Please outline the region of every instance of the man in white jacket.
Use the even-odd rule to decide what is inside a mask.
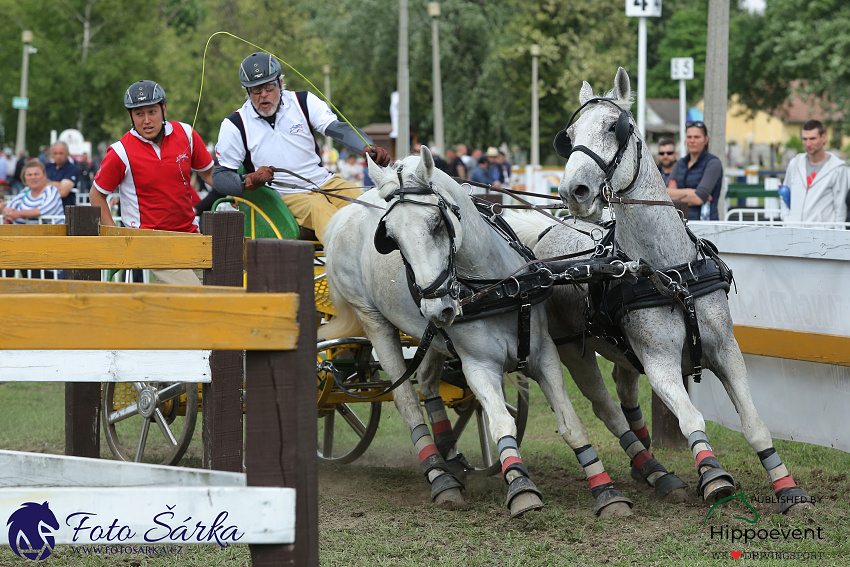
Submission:
[[[826,134],[823,124],[816,120],[809,120],[802,126],[802,141],[807,153],[800,153],[791,160],[787,168],[785,182],[790,188],[790,208],[783,207],[783,220],[793,223],[807,222],[816,223],[843,223],[847,215],[847,196],[850,189],[850,173],[845,162],[832,153],[825,151]]]

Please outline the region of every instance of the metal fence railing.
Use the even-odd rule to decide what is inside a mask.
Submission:
[[[736,208],[726,212],[725,219],[728,222],[739,222],[747,224],[790,227],[804,228],[835,229],[841,230],[846,229],[850,229],[850,223],[846,222],[795,222],[783,221],[781,218],[781,213],[779,209]]]

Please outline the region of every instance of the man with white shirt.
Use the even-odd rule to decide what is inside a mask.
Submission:
[[[850,174],[844,161],[833,154],[825,150],[826,136],[823,124],[816,120],[809,120],[802,127],[802,142],[807,152],[796,155],[789,163],[784,182],[790,189],[790,206],[787,210],[783,208],[783,220],[794,223],[806,222],[819,223],[843,223],[847,215],[847,198],[850,187]]]
[[[300,226],[314,230],[318,239],[322,241],[326,225],[335,212],[350,202],[310,191],[318,189],[353,199],[362,194],[361,190],[340,176],[329,171],[323,165],[320,147],[312,130],[329,137],[360,155],[370,155],[378,165],[387,166],[390,160],[386,150],[373,144],[371,139],[345,122],[340,122],[329,106],[315,95],[306,91],[286,91],[279,61],[269,54],[257,52],[247,57],[239,67],[240,82],[247,92],[247,99],[241,108],[223,120],[215,150],[217,163],[213,171],[213,184],[217,193],[240,196],[244,190],[252,190],[268,183],[278,192]],[[245,174],[237,173],[241,165]]]

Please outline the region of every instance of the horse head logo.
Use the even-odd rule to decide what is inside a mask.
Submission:
[[[55,545],[55,539],[52,534],[54,530],[58,530],[60,526],[54,514],[50,509],[47,502],[40,504],[32,502],[26,502],[10,516],[7,523],[9,527],[8,538],[9,544],[14,553],[20,557],[32,560],[42,560],[49,557]]]

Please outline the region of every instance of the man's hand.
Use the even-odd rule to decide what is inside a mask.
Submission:
[[[376,164],[382,167],[386,167],[390,162],[390,157],[386,150],[379,146],[375,145],[376,146],[366,146],[363,150],[363,154],[364,158],[369,155]]]
[[[274,173],[271,167],[267,166],[262,166],[254,172],[250,173],[245,176],[245,184],[244,186],[246,190],[253,190],[265,184],[274,178]]]

